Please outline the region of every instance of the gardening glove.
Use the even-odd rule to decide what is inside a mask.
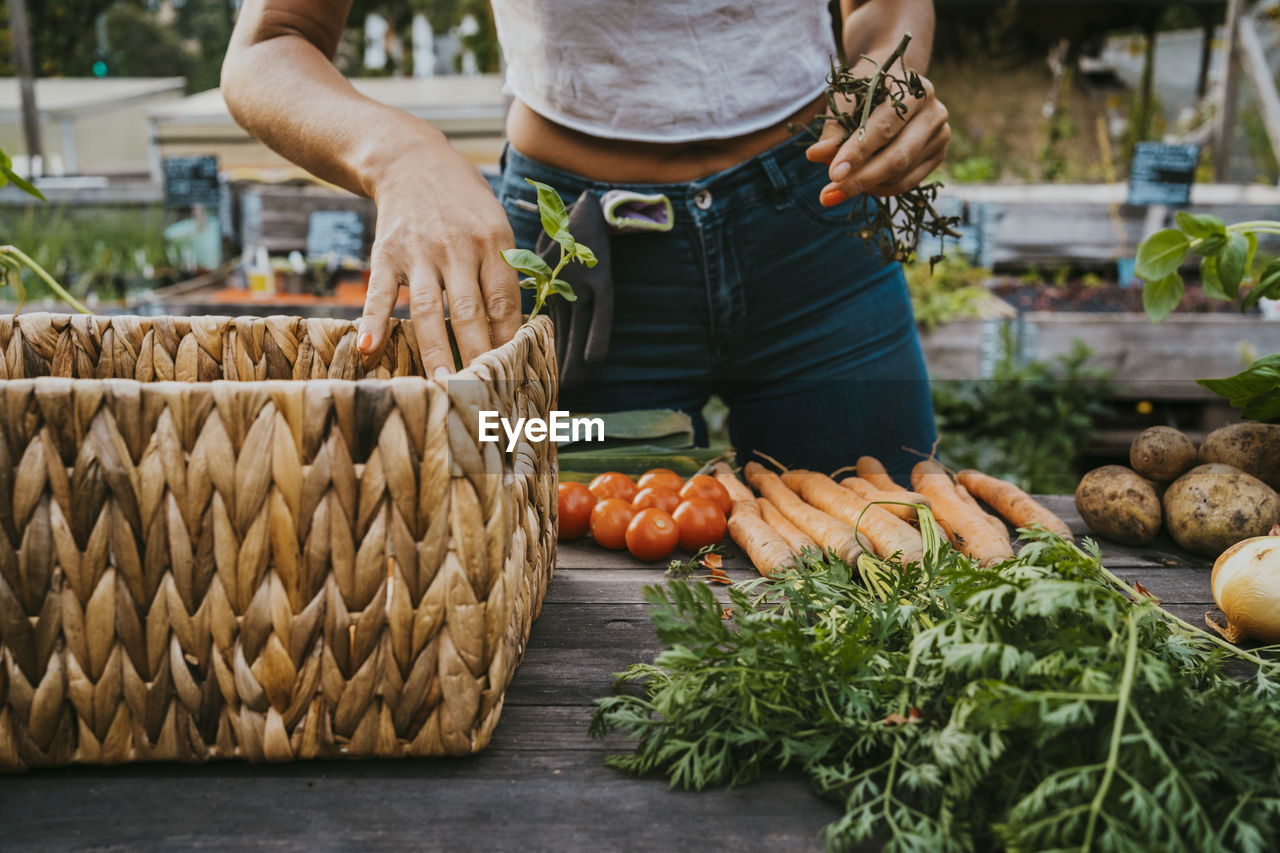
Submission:
[[[569,208],[569,230],[577,240],[593,250],[598,262],[593,268],[574,261],[561,270],[560,277],[571,285],[577,298],[573,303],[553,295],[547,302],[546,309],[554,324],[556,350],[561,391],[570,391],[582,385],[589,365],[602,362],[609,350],[613,318],[613,285],[607,226],[599,199],[589,190],[585,190]],[[560,258],[560,245],[544,233],[538,239],[535,252],[554,268]]]

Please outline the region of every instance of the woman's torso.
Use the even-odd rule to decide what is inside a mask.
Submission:
[[[731,0],[494,0],[493,9],[508,66],[508,89],[516,99],[508,118],[507,137],[518,150],[537,160],[596,179],[632,182],[688,181],[719,171],[752,157],[789,137],[788,124],[808,122],[821,111],[825,72],[836,47],[826,4],[816,0],[762,0],[754,5]]]

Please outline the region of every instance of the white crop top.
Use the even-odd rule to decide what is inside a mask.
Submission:
[[[821,94],[836,48],[828,5],[820,0],[547,0],[492,0],[496,28],[507,66],[506,90],[540,115],[566,127],[598,137],[649,142],[679,142],[735,137],[779,123]]]

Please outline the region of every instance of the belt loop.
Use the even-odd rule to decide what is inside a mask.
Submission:
[[[778,204],[783,203],[788,197],[790,183],[782,170],[773,154],[767,154],[760,157],[760,163],[767,176]]]

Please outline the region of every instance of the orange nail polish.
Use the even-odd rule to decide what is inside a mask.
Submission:
[[[367,353],[372,349],[373,343],[373,339],[371,333],[367,332],[362,332],[358,338],[357,347],[360,351]]]
[[[823,191],[820,197],[820,202],[823,206],[830,207],[841,203],[847,199],[847,197],[844,192],[838,189],[831,189]]]

